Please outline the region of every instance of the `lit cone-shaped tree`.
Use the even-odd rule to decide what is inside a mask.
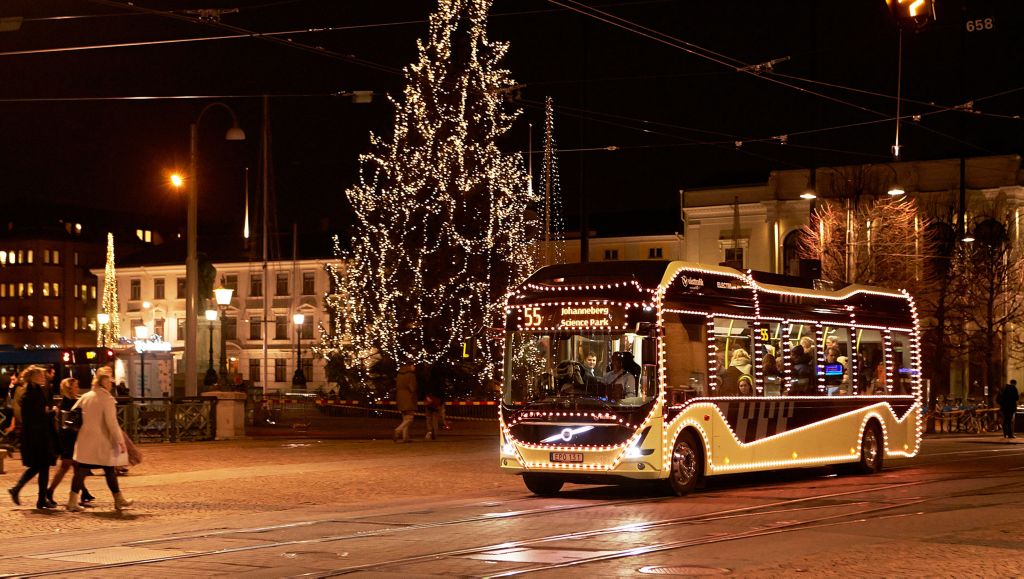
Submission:
[[[101,325],[96,345],[113,345],[118,343],[121,337],[119,321],[119,308],[114,250],[114,239],[112,233],[108,233],[106,260],[104,274],[104,282],[101,306],[101,313],[109,314],[109,321],[105,324]]]
[[[391,140],[371,133],[371,152],[360,157],[360,182],[346,192],[356,220],[339,295],[356,361],[382,356],[400,364],[433,363],[452,353],[462,342],[475,340],[484,361],[493,362],[494,341],[486,337],[486,328],[500,327],[504,297],[509,287],[521,281],[534,267],[535,257],[528,236],[537,230],[528,209],[534,204],[520,157],[501,152],[495,142],[507,132],[519,112],[509,110],[503,97],[514,86],[508,71],[499,66],[508,44],[489,41],[484,28],[491,0],[442,0],[430,18],[428,39],[418,42],[419,59],[405,69],[407,84],[401,97],[391,99],[395,107],[394,131]]]

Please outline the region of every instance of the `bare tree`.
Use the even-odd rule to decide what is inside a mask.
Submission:
[[[959,332],[963,343],[975,357],[981,368],[982,382],[993,393],[1002,381],[1002,371],[1007,361],[1005,351],[1011,349],[1008,337],[1012,325],[1020,322],[1024,316],[1024,295],[1020,291],[1024,281],[1024,257],[1018,244],[1012,240],[1005,225],[995,218],[987,218],[974,228],[974,243],[962,243],[957,249],[953,259],[952,293],[954,304],[947,329],[951,332]]]

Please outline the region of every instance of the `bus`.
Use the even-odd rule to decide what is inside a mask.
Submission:
[[[500,411],[500,468],[522,476],[527,489],[540,496],[555,495],[565,483],[613,484],[631,480],[658,480],[680,496],[703,484],[707,477],[787,468],[835,465],[841,470],[878,472],[886,457],[913,457],[919,452],[923,427],[920,339],[915,301],[907,292],[855,284],[835,291],[806,288],[783,276],[687,262],[653,260],[552,265],[539,270],[509,293],[505,311],[505,348]]]
[[[0,379],[7,381],[11,374],[17,374],[27,367],[33,365],[54,367],[56,385],[64,378],[73,377],[79,380],[83,389],[88,389],[93,375],[99,367],[113,365],[116,359],[114,350],[102,347],[82,348],[17,348],[9,346],[0,346]]]

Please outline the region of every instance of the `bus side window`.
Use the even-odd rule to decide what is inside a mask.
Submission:
[[[824,364],[821,368],[828,395],[851,395],[853,391],[852,368],[853,362],[850,353],[849,338],[850,332],[848,328],[831,326],[824,326]]]
[[[884,352],[884,345],[880,331],[873,329],[857,329],[856,334],[855,346],[856,362],[856,393],[862,395],[886,395],[886,372]]]
[[[707,366],[707,355],[708,349],[705,333],[706,324],[703,318],[666,313],[664,329],[666,376],[666,385],[669,403],[677,403],[692,397],[708,395]]]
[[[776,322],[771,322],[761,328],[761,337],[760,341],[762,345],[761,360],[762,365],[764,394],[768,396],[780,396],[783,391],[784,371],[785,363],[781,332],[783,324]]]
[[[890,392],[897,395],[904,395],[912,393],[913,389],[914,366],[912,362],[911,340],[907,333],[892,331],[891,335],[893,368],[892,372],[893,382]]]
[[[745,320],[722,317],[716,317],[714,321],[717,362],[717,369],[720,380],[716,395],[729,396],[754,396],[754,355],[755,355],[752,324]]]

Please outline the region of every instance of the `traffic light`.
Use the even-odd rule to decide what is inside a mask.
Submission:
[[[919,30],[923,28],[930,22],[936,19],[935,6],[935,0],[885,0],[895,20],[900,27],[913,30]]]

